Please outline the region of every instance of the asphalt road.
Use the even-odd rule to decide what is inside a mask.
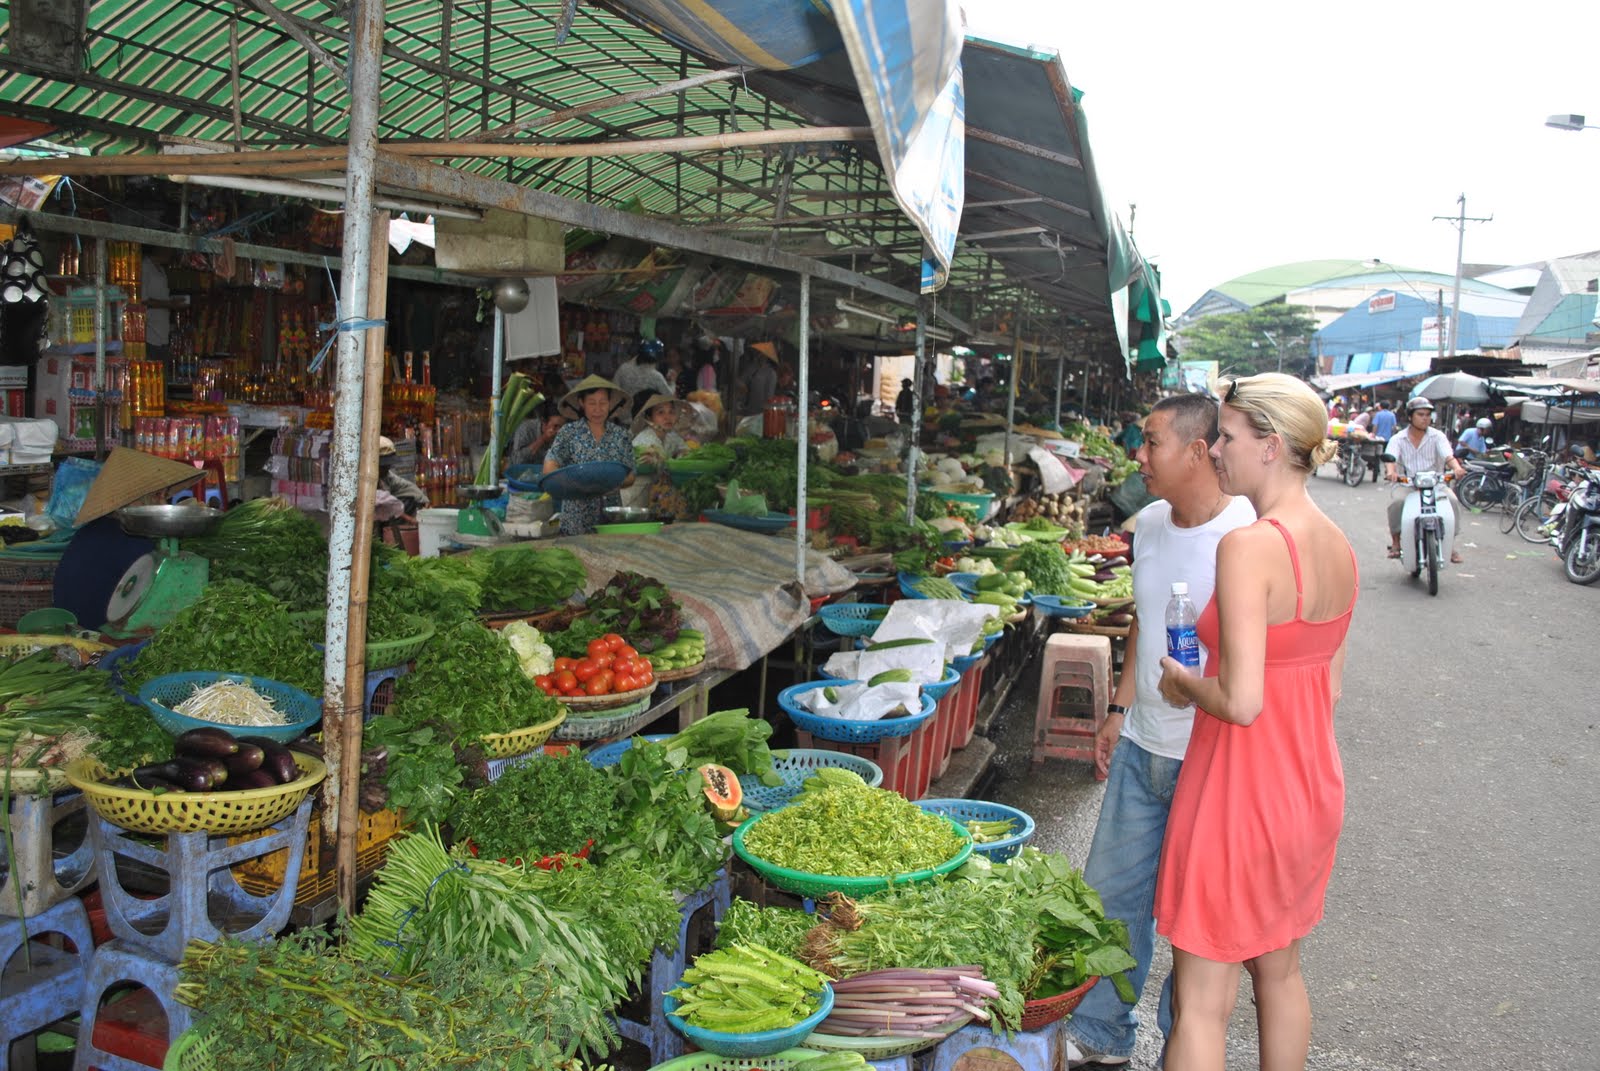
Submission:
[[[1347,784],[1346,819],[1323,922],[1306,942],[1303,959],[1315,1017],[1310,1066],[1313,1071],[1366,1071],[1444,1068],[1596,1069],[1600,1064],[1600,712],[1593,671],[1600,590],[1567,583],[1553,553],[1499,532],[1497,515],[1467,516],[1459,546],[1467,561],[1443,573],[1436,598],[1385,558],[1384,486],[1367,483],[1353,489],[1325,476],[1311,480],[1316,501],[1345,530],[1358,554],[1363,577],[1337,725]],[[1084,860],[1102,792],[1086,764],[1056,761],[1030,769],[1028,754],[1037,687],[1019,687],[992,731],[1000,748],[991,797],[1026,809],[1040,823],[1036,843]],[[1256,1068],[1255,1024],[1246,978],[1230,1032],[1228,1068]],[[1153,1067],[1158,1051],[1152,996],[1170,958],[1163,943],[1141,1012],[1144,1022],[1134,1068]]]

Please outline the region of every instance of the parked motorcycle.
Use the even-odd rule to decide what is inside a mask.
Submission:
[[[1516,506],[1526,494],[1535,493],[1544,482],[1544,470],[1549,458],[1545,451],[1503,449],[1498,451],[1498,458],[1477,458],[1466,462],[1467,474],[1458,481],[1455,491],[1460,502],[1474,513],[1498,506]]]
[[[1586,468],[1581,474],[1581,484],[1573,490],[1562,511],[1555,547],[1569,581],[1582,585],[1594,583],[1600,576],[1600,474]]]
[[[1402,510],[1400,526],[1402,567],[1416,578],[1426,569],[1428,594],[1435,595],[1438,591],[1438,578],[1449,548],[1453,544],[1455,519],[1453,510],[1439,508],[1438,492],[1448,478],[1439,472],[1423,471],[1408,478],[1400,477],[1399,483],[1409,488]],[[1395,460],[1393,454],[1384,453],[1381,458],[1387,463]]]
[[[1377,439],[1362,439],[1346,436],[1339,441],[1339,451],[1335,461],[1338,474],[1349,487],[1359,486],[1365,474],[1370,471],[1374,481],[1379,480],[1378,457],[1384,443]]]

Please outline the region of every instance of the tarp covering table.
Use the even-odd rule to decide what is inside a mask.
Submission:
[[[810,616],[809,598],[846,591],[855,584],[852,573],[820,554],[807,551],[804,589],[794,581],[794,539],[750,533],[715,524],[672,524],[650,535],[592,535],[558,539],[555,544],[577,555],[590,577],[585,591],[593,591],[618,571],[638,572],[664,582],[706,636],[706,668],[738,671],[747,667],[777,647]]]

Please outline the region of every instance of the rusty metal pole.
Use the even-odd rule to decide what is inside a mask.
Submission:
[[[327,814],[336,831],[336,870],[340,900],[347,911],[355,909],[355,822],[340,822],[348,807],[352,812],[358,772],[362,695],[359,683],[353,696],[349,691],[351,584],[357,527],[371,530],[372,498],[367,495],[362,516],[358,496],[362,450],[376,454],[376,440],[363,444],[363,409],[366,333],[360,326],[367,320],[369,275],[372,246],[374,186],[385,0],[357,0],[351,23],[351,96],[341,272],[334,418],[327,486],[327,503],[330,522],[324,670],[325,746],[330,773]],[[355,642],[357,670],[363,667],[364,652],[359,637]]]

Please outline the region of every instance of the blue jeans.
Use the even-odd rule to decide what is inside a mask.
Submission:
[[[1085,880],[1099,892],[1107,917],[1124,920],[1137,966],[1126,973],[1136,993],[1142,994],[1150,968],[1154,939],[1153,909],[1157,872],[1167,820],[1182,761],[1154,755],[1124,737],[1118,744],[1111,759],[1105,794],[1084,874]],[[1135,1006],[1123,1002],[1110,979],[1103,979],[1090,991],[1069,1019],[1066,1030],[1095,1051],[1116,1056],[1131,1056],[1138,1022]],[[1171,977],[1163,985],[1157,1022],[1164,1036],[1171,1028]]]

